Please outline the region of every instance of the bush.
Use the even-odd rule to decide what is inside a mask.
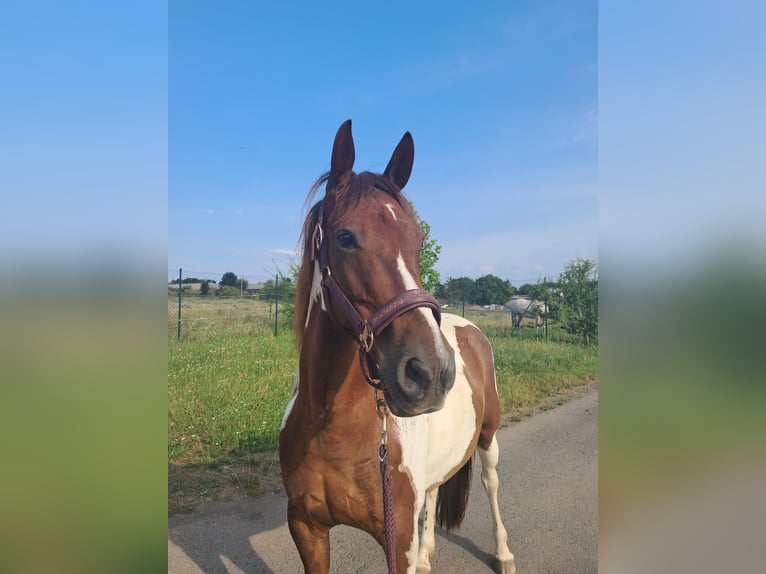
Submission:
[[[245,297],[250,295],[243,291],[241,291],[239,287],[227,286],[220,286],[216,292],[216,297],[239,297],[241,296]]]
[[[562,300],[560,305],[559,316],[563,328],[569,333],[582,336],[584,344],[598,343],[598,273],[596,260],[579,258],[567,264],[559,278],[562,294]]]

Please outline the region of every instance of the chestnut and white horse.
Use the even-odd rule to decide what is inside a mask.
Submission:
[[[501,414],[496,386],[492,351],[488,340],[473,324],[455,315],[441,315],[438,303],[421,288],[419,253],[424,234],[410,205],[401,192],[410,177],[415,149],[409,131],[400,141],[383,174],[353,172],[354,146],[349,119],[339,129],[334,140],[330,171],[315,184],[308,200],[326,180],[325,194],[309,211],[302,233],[303,252],[296,293],[295,326],[299,350],[299,365],[292,395],[283,418],[279,449],[283,479],[288,499],[288,526],[307,573],[329,573],[330,558],[329,529],[341,523],[369,532],[387,552],[389,572],[430,572],[429,557],[435,549],[434,527],[456,528],[463,519],[469,488],[473,453],[478,451],[482,466],[481,480],[490,501],[495,568],[504,574],[516,572],[498,507],[498,445],[495,436]],[[390,478],[389,499],[394,506],[391,520],[384,511],[383,467]],[[388,458],[382,465],[378,455],[384,441]],[[417,529],[421,509],[425,509],[422,533]]]

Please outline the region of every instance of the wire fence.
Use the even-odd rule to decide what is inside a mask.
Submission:
[[[264,334],[270,332],[275,336],[292,326],[293,302],[294,293],[291,280],[278,274],[271,277],[227,277],[225,273],[220,281],[211,278],[215,274],[195,272],[184,273],[180,268],[176,277],[168,283],[168,335],[179,340],[197,335],[214,336],[218,333]]]
[[[279,335],[292,329],[294,313],[294,286],[290,278],[277,274],[271,277],[238,277],[234,285],[223,285],[211,278],[198,280],[202,277],[215,277],[215,274],[192,272],[186,274],[180,270],[168,286],[168,337],[177,340],[237,335]],[[462,315],[476,324],[489,336],[514,338],[531,338],[562,342],[577,342],[578,338],[564,331],[559,323],[549,318],[539,318],[533,315],[525,316],[517,325],[509,310],[499,306],[445,306],[441,312]]]

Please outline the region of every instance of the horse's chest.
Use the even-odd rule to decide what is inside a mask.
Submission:
[[[293,457],[297,467],[302,467],[304,472],[312,473],[319,472],[323,473],[332,472],[344,473],[349,476],[355,476],[376,464],[380,432],[379,426],[380,422],[374,414],[369,421],[363,424],[338,412],[328,413],[327,416],[313,417],[297,403],[294,413],[289,418],[283,433],[296,438],[289,456]]]
[[[417,489],[426,489],[443,482],[463,464],[477,439],[476,414],[474,410],[470,387],[456,383],[448,398],[444,408],[437,412],[417,417],[396,419],[397,435],[401,450],[401,468],[409,473]]]

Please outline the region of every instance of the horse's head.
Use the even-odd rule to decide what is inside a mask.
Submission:
[[[454,351],[439,329],[440,315],[436,301],[422,290],[420,275],[420,251],[424,235],[413,210],[401,191],[410,177],[414,155],[413,139],[408,132],[403,136],[382,175],[365,172],[357,174],[352,171],[355,155],[350,119],[339,128],[334,142],[325,196],[312,210],[314,220],[313,243],[304,243],[304,249],[319,249],[320,243],[326,251],[318,256],[324,285],[324,308],[338,329],[358,340],[365,337],[368,348],[363,369],[368,367],[371,380],[381,380],[386,402],[393,413],[399,416],[411,416],[440,409],[455,378]],[[387,317],[374,335],[360,337],[360,323],[375,323],[382,310]],[[411,294],[409,309],[401,315],[395,310],[404,306],[402,296]]]

